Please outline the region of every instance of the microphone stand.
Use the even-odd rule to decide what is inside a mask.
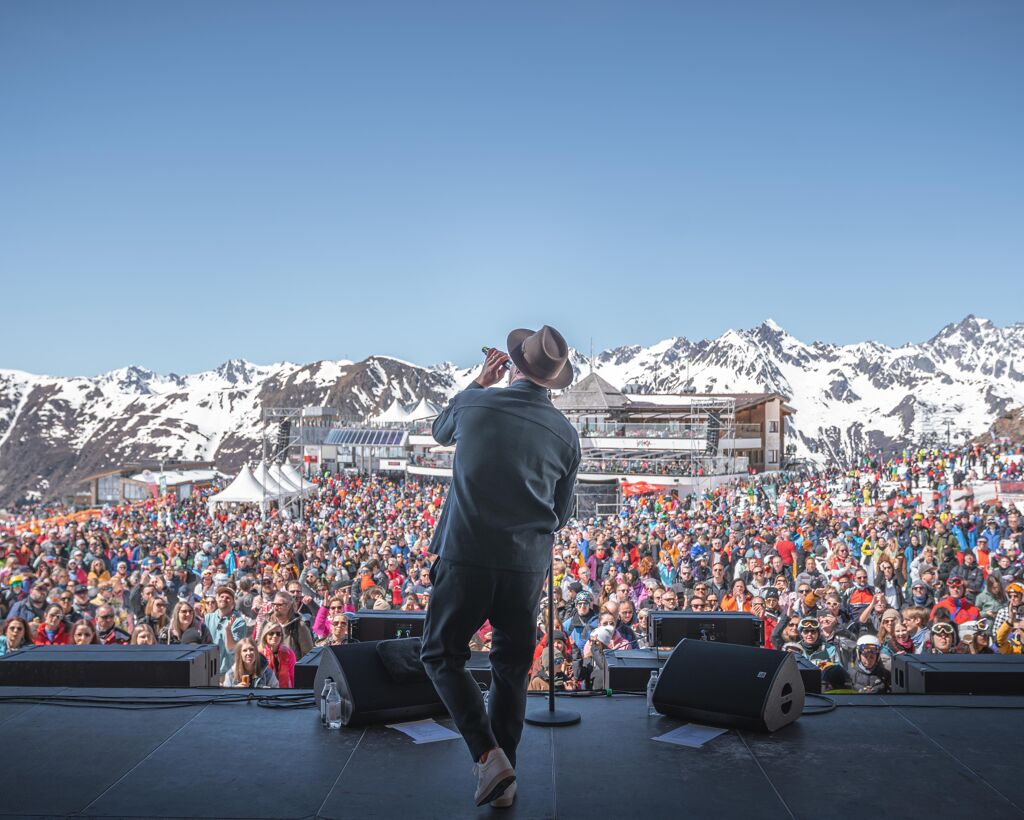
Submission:
[[[555,700],[554,634],[553,565],[553,548],[549,565],[548,582],[548,621],[547,626],[548,648],[548,704],[547,709],[535,709],[525,715],[525,722],[532,725],[556,727],[574,725],[581,721],[581,715],[572,711],[556,709]]]

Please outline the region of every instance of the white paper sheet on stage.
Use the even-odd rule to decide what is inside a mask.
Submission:
[[[388,724],[387,728],[395,729],[409,736],[415,743],[420,744],[459,739],[459,734],[450,730],[431,719],[426,719],[395,724]]]
[[[694,748],[699,748],[707,742],[728,731],[724,728],[714,727],[690,723],[679,727],[665,734],[652,738],[652,740]]]

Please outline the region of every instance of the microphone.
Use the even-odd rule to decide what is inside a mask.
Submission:
[[[512,360],[508,360],[502,365],[504,369],[510,369],[512,365]],[[481,349],[484,354],[489,353],[490,347],[484,344]]]

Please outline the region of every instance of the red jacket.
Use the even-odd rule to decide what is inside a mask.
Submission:
[[[294,688],[294,669],[296,662],[296,657],[293,651],[287,646],[279,646],[276,658],[268,647],[264,647],[263,655],[268,661],[270,666],[274,671],[279,683],[279,688]]]
[[[971,604],[964,598],[957,599],[950,596],[936,603],[932,610],[931,616],[934,620],[936,610],[943,607],[949,611],[954,622],[959,625],[973,620],[977,620],[980,616],[978,608]]]
[[[33,639],[33,643],[37,645],[67,645],[71,643],[71,634],[62,620],[52,640],[48,637],[44,626],[40,625]]]

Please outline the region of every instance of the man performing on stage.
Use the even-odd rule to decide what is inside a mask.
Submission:
[[[574,377],[565,340],[555,329],[545,326],[538,331],[519,329],[507,335],[508,354],[490,348],[478,379],[452,399],[433,424],[433,438],[441,445],[457,444],[451,485],[430,548],[438,557],[431,570],[433,592],[424,627],[422,662],[473,756],[477,778],[476,805],[511,806],[514,798],[516,749],[523,731],[528,677],[536,641],[538,607],[556,533],[568,520],[580,458],[579,436],[565,417],[553,406],[547,390],[567,387]],[[492,626],[492,682],[487,713],[479,687],[464,666],[470,657],[469,640],[486,620]],[[499,381],[510,358],[509,387],[497,390],[485,390]]]

